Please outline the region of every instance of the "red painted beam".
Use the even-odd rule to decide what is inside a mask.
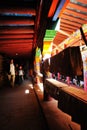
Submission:
[[[11,7],[7,8],[9,7],[6,8],[2,7],[4,8],[0,8],[0,13],[3,13],[1,14],[6,13],[19,14],[29,14],[35,16],[36,16],[36,10],[31,8],[32,9],[28,8],[24,8],[23,6],[23,8],[17,7],[19,8],[13,7]]]
[[[68,20],[73,22],[73,25],[75,21],[76,22],[83,24],[87,23],[87,21],[85,20],[80,19],[69,15],[63,14],[62,13],[61,18],[66,18]]]
[[[15,33],[14,35],[8,34],[3,34],[5,35],[0,35],[0,39],[5,39],[6,38],[10,39],[14,38],[18,39],[17,38],[21,39],[22,38],[33,38],[35,36],[32,34],[28,34],[24,35],[26,34],[20,34],[22,35],[18,34],[16,35]]]
[[[71,14],[75,16],[79,16],[78,17],[87,19],[87,16],[86,15],[81,13],[82,12],[77,12],[73,10],[68,9],[66,8],[64,12],[64,14],[69,13],[67,14]],[[87,2],[86,3],[87,5]]]
[[[1,19],[0,20],[0,24],[3,25],[18,24],[16,25],[34,25],[34,20],[30,19],[32,20],[28,19],[18,19],[14,18],[16,19],[3,19],[5,20]]]
[[[0,34],[19,34],[17,33],[21,34],[28,33],[29,34],[30,33],[34,33],[34,29],[30,29],[26,28],[25,29],[19,28],[20,29],[12,28],[14,29],[10,28],[12,29],[8,28],[6,29],[2,28],[4,29],[0,29]]]
[[[65,18],[61,18],[61,23],[63,23],[71,25],[71,26],[80,28],[81,26],[81,24],[76,22],[75,21],[73,25],[73,22],[68,19],[68,20]]]
[[[7,40],[0,40],[0,46],[1,44],[5,44],[10,43],[8,44],[15,43],[15,44],[18,43],[33,43],[33,39],[19,39],[21,40],[15,39],[14,40],[10,39],[11,40],[5,39]]]
[[[78,28],[79,27],[73,26],[73,23],[72,26],[68,24],[63,23],[61,22],[60,26],[66,28],[76,31]]]
[[[21,46],[17,45],[19,46],[15,45],[17,46],[12,45],[14,46],[11,45],[11,46],[0,47],[0,52],[10,53],[11,54],[16,53],[14,54],[18,53],[22,52],[20,53],[25,53],[26,51],[31,52],[32,50],[32,44],[31,46],[27,46],[21,45],[23,46],[19,45]]]
[[[60,30],[62,30],[68,33],[68,34],[72,34],[75,30],[72,29],[72,30],[68,28],[62,27],[61,25]]]
[[[68,6],[77,10],[77,9],[83,12],[87,12],[87,8],[76,4],[75,3],[71,3],[71,1],[68,5]],[[86,3],[87,5],[87,2]]]
[[[28,56],[32,55],[32,51],[26,50],[25,52],[25,49],[23,53],[23,51],[17,51],[19,52],[15,51],[10,51],[4,50],[2,53],[8,54],[6,55],[13,57],[11,56],[15,57],[24,56]],[[1,51],[0,50],[0,52],[1,52]]]
[[[48,15],[48,17],[53,17],[54,14],[58,3],[60,1],[58,0],[52,0],[52,2]]]

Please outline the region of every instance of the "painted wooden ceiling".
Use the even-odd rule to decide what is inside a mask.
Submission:
[[[34,51],[37,46],[41,48],[42,50],[43,46],[43,40],[45,33],[46,29],[54,29],[54,24],[60,17],[61,19],[60,28],[60,32],[57,33],[57,35],[54,40],[54,44],[59,45],[62,41],[68,37],[75,31],[80,28],[83,24],[87,23],[87,0],[6,0],[0,0],[0,53],[3,53],[9,56],[17,57],[18,56],[27,56],[31,57],[33,55]]]
[[[60,19],[60,29],[57,33],[54,39],[54,41],[53,41],[56,46],[56,47],[58,51],[59,52],[63,50],[65,47],[66,49],[66,43],[64,43],[64,40],[69,38],[73,34],[79,30],[80,30],[80,28],[84,25],[82,24],[87,24],[87,0],[71,0],[68,2],[66,2],[65,7],[64,5],[61,11],[58,16]],[[79,46],[85,44],[82,38],[81,33],[80,34],[79,38],[75,39],[73,42],[69,43],[68,47],[69,46]],[[86,45],[87,43],[87,32],[85,33],[84,33],[86,40]]]
[[[47,17],[48,12],[52,1],[46,0],[48,1],[38,0],[0,0],[0,53],[2,53],[12,57],[29,56],[29,57],[32,56],[34,51],[37,46],[37,41],[39,47],[42,47],[42,39],[44,35],[45,28],[45,21]],[[43,7],[44,9],[44,15],[43,12]],[[40,33],[41,31],[42,33],[42,34]],[[44,27],[43,25],[44,23]]]

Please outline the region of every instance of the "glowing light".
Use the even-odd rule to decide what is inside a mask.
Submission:
[[[34,85],[30,84],[28,85],[31,87]]]
[[[29,90],[27,88],[25,91],[25,94],[29,94]]]
[[[18,55],[18,53],[15,54]]]
[[[33,89],[33,84],[29,84],[28,86]]]

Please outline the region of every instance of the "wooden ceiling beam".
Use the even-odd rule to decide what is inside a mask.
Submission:
[[[60,29],[61,30],[66,30],[67,33],[68,31],[74,33],[72,32],[77,31],[75,29],[71,29],[66,27],[61,26]]]
[[[69,36],[62,36],[62,34],[60,35],[55,35],[57,36],[53,39],[65,39]]]
[[[81,13],[82,12],[77,12],[73,10],[68,9],[66,8],[64,12],[64,14],[69,13],[67,14],[71,14],[75,16],[80,16],[78,17],[83,18],[87,19],[87,16],[86,15]]]
[[[22,50],[23,51],[19,50],[15,51],[15,50],[8,51],[8,49],[3,49],[5,50],[0,51],[1,53],[5,52],[4,53],[10,56],[14,56],[12,57],[17,56],[17,57],[21,56],[25,56],[26,55],[27,56],[32,55],[32,51],[30,50],[25,50],[24,48],[24,51]]]
[[[63,35],[63,34],[58,32],[55,37],[53,41],[57,39],[58,40],[65,39],[69,36]]]
[[[58,29],[58,33],[62,33],[61,34],[66,36],[69,37],[70,35],[70,33],[68,33],[65,31],[60,29],[59,31]]]
[[[15,39],[20,38],[18,39],[25,38],[33,38],[34,37],[33,34],[25,34],[27,35],[21,34],[22,35],[18,34],[17,35],[15,34],[11,35],[13,34],[8,35],[6,34],[4,35],[0,35],[0,39],[4,39],[7,38],[5,39],[9,38],[7,39],[17,38]]]
[[[19,46],[16,46],[16,48],[12,47],[11,45],[10,47],[3,47],[3,48],[0,48],[0,52],[5,51],[9,52],[9,49],[10,49],[10,52],[14,52],[17,53],[21,51],[21,52],[25,52],[25,50],[30,51],[31,53],[32,47],[23,47],[23,48],[20,48]],[[17,47],[19,47],[17,48]],[[23,49],[24,48],[24,49]]]
[[[87,0],[77,0],[77,2],[84,3],[82,4],[87,4]]]
[[[87,21],[82,19],[71,16],[70,15],[62,14],[61,18],[66,18],[68,20],[72,21],[74,25],[74,21],[75,22],[83,24],[87,23]]]
[[[59,29],[69,34],[70,35],[74,32],[70,30],[72,29],[70,29],[62,28],[62,27]]]
[[[23,45],[28,46],[26,45],[31,46],[33,46],[33,43],[26,43],[20,42],[22,43],[6,43],[2,44],[4,45],[0,44],[0,48],[7,46],[14,46],[14,49],[16,45],[19,46]],[[22,49],[23,49],[23,48],[22,47]]]
[[[52,0],[52,2],[51,6],[49,10],[48,17],[53,17],[54,14],[58,3],[59,3],[59,0]]]
[[[65,39],[60,39],[62,40],[57,41],[59,40],[55,40],[53,43],[57,45],[61,44],[64,40]]]
[[[87,7],[84,7],[70,2],[67,7],[68,8],[69,7],[74,9],[79,10],[83,12],[87,12]]]
[[[22,27],[18,29],[19,28],[14,28],[12,29],[11,27],[11,30],[8,26],[8,28],[4,28],[0,29],[0,34],[19,34],[17,33],[21,34],[25,34],[34,33],[34,29],[22,28]]]
[[[16,53],[14,54],[18,53],[18,55],[21,51],[21,53],[25,53],[25,51],[32,52],[32,47],[25,47],[21,48],[18,46],[15,47],[17,48],[11,47],[6,47],[0,48],[0,52],[12,53]],[[10,52],[9,50],[10,48]]]
[[[2,7],[4,8],[0,8],[0,13],[4,14],[5,13],[18,14],[23,14],[36,16],[36,10],[31,8],[32,9],[28,8],[23,8],[17,7],[19,8],[15,7],[11,7],[7,8],[9,7],[6,8]]]
[[[13,50],[18,49],[22,49],[23,51],[24,48],[28,49],[32,47],[32,44],[26,44],[22,43],[24,44],[8,44],[1,47],[0,46],[1,49],[6,48],[13,48]],[[17,47],[19,48],[16,48]]]
[[[8,47],[7,45],[6,47],[0,48],[0,52],[4,50],[7,50],[8,53],[10,49],[10,53],[12,51],[12,52],[19,53],[21,51],[21,52],[25,52],[25,50],[30,51],[32,50],[32,47],[26,47],[26,46],[24,46],[20,48],[19,46],[16,46],[16,48],[12,47],[12,46]],[[18,47],[18,48],[17,47]],[[16,49],[17,48],[17,49]]]
[[[65,39],[67,38],[67,36],[58,35],[53,39],[60,39],[58,40]],[[59,38],[56,38],[57,37]]]
[[[62,22],[61,22],[60,26],[63,27],[64,27],[68,28],[72,30],[73,28],[73,30],[77,30],[78,28],[79,27],[74,27],[72,23],[72,25],[66,24]]]
[[[0,19],[0,23],[2,26],[5,25],[16,24],[14,25],[18,24],[16,25],[22,25],[20,24],[24,25],[23,24],[27,26],[28,25],[34,25],[34,20],[26,19],[18,19],[14,18],[16,19]]]
[[[5,40],[0,40],[0,46],[2,44],[11,43],[9,44],[14,43],[24,43],[22,42],[27,43],[33,43],[33,39],[20,39],[22,40],[14,39],[15,40],[9,39],[11,40],[7,39]]]
[[[64,18],[61,18],[61,23],[63,23],[67,24],[71,26],[80,28],[81,26],[81,24],[79,23],[74,22],[74,23],[71,21]]]

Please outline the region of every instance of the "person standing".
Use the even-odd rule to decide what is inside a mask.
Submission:
[[[22,66],[20,66],[19,69],[19,84],[21,84],[24,80],[24,72]]]
[[[11,59],[10,64],[10,76],[11,74],[10,82],[12,87],[14,87],[15,79],[15,68],[14,61],[15,60]]]
[[[15,84],[18,84],[19,82],[19,65],[17,63],[15,66]]]

